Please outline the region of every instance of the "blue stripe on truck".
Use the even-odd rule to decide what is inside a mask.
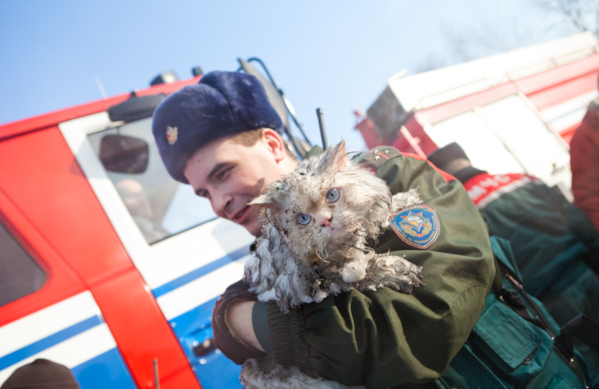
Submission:
[[[72,337],[103,323],[102,319],[97,316],[93,316],[69,327],[46,337],[0,358],[0,371],[18,362],[64,341]]]

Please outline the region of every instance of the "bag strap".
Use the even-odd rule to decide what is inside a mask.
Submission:
[[[496,256],[494,256],[495,276],[495,277],[492,284],[492,289],[498,297],[501,295],[502,283],[502,269],[501,271],[500,263]]]
[[[560,335],[555,340],[555,342],[561,345],[562,349],[570,353],[570,357],[574,357],[574,348],[573,341],[575,337],[590,347],[594,351],[599,353],[599,324],[588,316],[581,314],[570,321],[563,326],[560,331]]]

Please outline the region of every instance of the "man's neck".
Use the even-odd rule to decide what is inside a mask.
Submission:
[[[472,166],[469,160],[465,158],[457,158],[450,161],[443,166],[442,169],[443,170],[448,173],[454,176],[459,171],[467,167],[468,167]]]

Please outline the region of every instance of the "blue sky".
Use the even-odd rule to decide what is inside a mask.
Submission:
[[[150,1],[0,0],[0,63],[1,95],[0,123],[5,123],[102,98],[95,79],[99,79],[109,96],[147,87],[151,79],[162,71],[174,70],[181,79],[190,77],[192,66],[199,66],[205,71],[238,69],[236,58],[259,57],[265,62],[279,85],[293,104],[312,141],[319,142],[316,108],[323,107],[329,142],[337,142],[343,135],[352,149],[364,148],[361,138],[354,130],[353,109],[367,109],[384,88],[386,80],[403,69],[418,71],[428,62],[450,64],[460,61],[459,51],[466,46],[470,55],[479,56],[576,33],[557,15],[541,10],[530,0],[463,0],[393,1],[389,0],[265,1]]]

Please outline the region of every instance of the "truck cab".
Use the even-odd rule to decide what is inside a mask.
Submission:
[[[212,345],[211,315],[215,301],[228,285],[240,279],[248,250],[253,238],[244,228],[215,216],[208,201],[196,196],[191,187],[174,181],[164,168],[153,139],[151,128],[153,108],[167,95],[199,80],[199,76],[188,80],[156,85],[141,91],[109,98],[0,126],[0,316],[0,383],[4,382],[15,369],[38,358],[46,358],[69,367],[82,388],[239,388],[239,368]]]

